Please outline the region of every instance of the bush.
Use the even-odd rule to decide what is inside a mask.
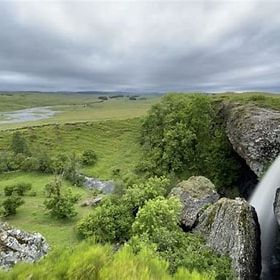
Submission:
[[[77,213],[75,210],[74,205],[78,200],[79,196],[72,194],[71,190],[69,188],[66,192],[62,192],[62,183],[60,179],[55,179],[55,181],[46,185],[47,197],[44,203],[46,207],[54,217],[61,219],[67,218],[71,218],[77,215]]]
[[[202,95],[188,95],[172,94],[164,97],[160,103],[152,107],[142,126],[141,141],[144,153],[138,169],[148,174],[148,176],[157,175],[168,175],[173,173],[179,177],[186,178],[193,175],[204,175],[213,181],[213,183],[219,187],[224,186],[230,186],[235,183],[238,176],[240,167],[230,144],[227,138],[216,109],[211,101],[210,97]]]
[[[96,239],[101,242],[123,242],[127,240],[131,237],[131,227],[139,208],[143,206],[145,202],[160,195],[164,195],[169,184],[169,180],[163,177],[159,178],[155,177],[148,179],[144,184],[136,184],[124,190],[124,194],[120,197],[113,196],[94,209],[94,211],[80,221],[78,225],[78,231],[82,237],[95,236]]]
[[[203,239],[197,235],[184,233],[178,225],[181,206],[179,200],[173,197],[168,200],[158,196],[158,198],[148,201],[139,211],[132,227],[133,238],[128,242],[136,253],[144,247],[154,248],[159,255],[169,262],[169,268],[171,272],[175,272],[180,267],[184,267],[191,271],[196,270],[202,272],[206,272],[211,275],[216,274],[218,279],[232,279],[232,276],[230,268],[230,260],[225,257],[218,257],[215,253],[205,246]]]
[[[26,141],[22,134],[18,131],[14,133],[13,132],[12,139],[11,147],[15,155],[20,154],[30,155],[30,152]]]
[[[74,154],[72,154],[68,159],[65,164],[64,167],[63,176],[74,185],[78,186],[82,186],[84,181],[84,177],[80,174],[80,159]]]
[[[95,152],[96,151],[90,150],[85,150],[82,155],[82,159],[81,157],[82,163],[84,165],[93,165],[95,164],[97,160],[97,156]]]
[[[69,161],[69,157],[67,155],[63,154],[58,154],[52,161],[52,170],[57,174],[63,174],[63,173],[65,169],[66,162]]]
[[[18,207],[22,205],[24,202],[22,198],[14,194],[7,198],[1,203],[2,209],[1,211],[3,216],[6,216],[15,215],[17,211],[16,211]]]
[[[14,194],[17,194],[19,196],[24,196],[26,192],[31,190],[32,186],[32,184],[31,183],[27,183],[21,182],[23,183],[19,183],[12,185],[11,185],[4,187],[4,192],[5,196],[10,196]]]
[[[172,276],[168,271],[168,263],[161,258],[155,255],[153,251],[146,247],[141,250],[138,254],[134,254],[130,248],[126,247],[122,248],[115,254],[109,245],[102,246],[86,242],[83,242],[71,249],[56,250],[39,262],[34,264],[17,264],[13,269],[7,272],[0,271],[0,279],[11,280],[17,279],[48,280],[79,280],[83,279],[102,280],[173,280],[215,280],[215,274],[200,273],[195,271],[191,272],[181,268]]]
[[[28,157],[26,158],[25,158],[21,165],[21,167],[20,167],[22,171],[37,171],[39,168],[39,163],[37,158],[33,157]]]

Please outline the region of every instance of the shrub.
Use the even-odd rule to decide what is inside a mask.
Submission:
[[[46,185],[47,195],[47,197],[44,203],[46,207],[54,217],[62,219],[65,218],[71,218],[78,214],[75,210],[74,205],[78,200],[79,196],[72,194],[71,190],[69,188],[66,192],[62,192],[62,184],[61,180],[56,178],[53,182]]]
[[[172,94],[164,97],[160,103],[153,106],[142,125],[141,142],[144,151],[142,160],[138,167],[139,170],[148,174],[148,176],[157,175],[168,175],[174,173],[176,176],[185,178],[194,175],[204,175],[213,181],[213,183],[219,187],[224,186],[231,186],[236,180],[239,174],[239,165],[232,148],[227,138],[222,124],[218,116],[218,112],[208,96],[200,95],[188,95]]]
[[[26,141],[22,134],[18,131],[14,133],[13,132],[12,139],[11,147],[15,155],[20,154],[30,155],[30,152]]]
[[[39,163],[37,158],[33,157],[26,157],[22,163],[21,166],[21,170],[26,171],[37,171],[39,168]]]
[[[64,167],[63,176],[64,174],[65,179],[69,180],[72,184],[78,186],[82,186],[84,181],[84,177],[80,174],[80,161],[78,157],[74,154],[72,154],[68,159],[65,164]]]
[[[6,216],[15,215],[17,211],[17,208],[23,204],[24,202],[22,198],[17,195],[14,194],[8,197],[9,198],[4,199],[1,205],[2,206],[2,210],[1,211],[3,216]]]
[[[217,279],[232,279],[229,259],[225,257],[218,257],[215,253],[205,246],[203,239],[197,235],[184,233],[178,225],[179,221],[180,208],[181,206],[179,201],[175,198],[165,199],[159,196],[158,198],[148,201],[139,211],[132,227],[133,238],[128,242],[136,253],[144,247],[154,248],[159,255],[169,262],[171,272],[175,272],[180,267],[184,267],[191,271],[196,270],[202,272],[207,271],[210,275],[215,274],[217,275]]]
[[[164,195],[169,184],[169,180],[163,177],[159,178],[155,177],[153,178],[149,178],[144,184],[136,184],[124,190],[124,194],[120,197],[113,196],[94,209],[94,211],[80,221],[78,225],[78,230],[81,236],[84,237],[95,236],[99,242],[123,242],[129,239],[131,235],[131,227],[139,208],[143,206],[145,202],[160,195]]]
[[[84,165],[93,165],[95,164],[97,160],[97,156],[95,152],[96,151],[90,150],[85,150],[82,155],[82,159],[81,157],[82,163]]]
[[[52,170],[57,174],[62,174],[64,172],[66,163],[69,159],[69,157],[67,155],[63,154],[58,154],[52,161]]]
[[[14,194],[17,194],[19,196],[24,196],[26,192],[31,190],[32,186],[31,183],[27,183],[21,182],[23,183],[19,183],[12,185],[11,185],[4,187],[4,192],[5,196],[10,196]]]

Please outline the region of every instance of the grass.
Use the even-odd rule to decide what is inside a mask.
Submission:
[[[18,94],[7,96],[0,94],[0,112],[4,113],[10,111],[33,107],[37,107],[50,106],[56,113],[53,117],[43,120],[22,123],[2,124],[0,122],[0,130],[12,129],[45,124],[66,123],[71,123],[89,121],[117,120],[121,120],[138,117],[145,115],[149,108],[159,100],[159,97],[151,96],[144,97],[147,99],[128,100],[128,97],[110,99],[101,103],[95,95],[78,95],[71,94],[67,96],[66,94]]]
[[[76,208],[79,214],[73,219],[64,221],[58,220],[50,216],[48,212],[46,211],[43,203],[45,199],[44,186],[52,180],[54,176],[34,173],[28,173],[18,172],[12,173],[2,174],[0,178],[0,185],[1,199],[3,199],[3,188],[8,185],[18,182],[28,182],[32,183],[32,191],[36,191],[36,197],[24,196],[25,203],[19,207],[16,215],[8,218],[3,218],[1,219],[18,228],[32,232],[40,232],[47,240],[49,244],[53,247],[66,246],[70,246],[78,242],[74,227],[77,221],[84,215],[88,213],[90,209],[86,207],[84,208],[80,207],[78,202]],[[64,181],[63,188],[70,187],[74,193],[81,195],[80,201],[91,195],[90,192],[85,189],[71,186],[69,183]]]

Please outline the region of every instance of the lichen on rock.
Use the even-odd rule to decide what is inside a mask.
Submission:
[[[29,233],[12,227],[5,223],[0,223],[0,268],[4,269],[8,269],[14,265],[19,262],[23,262],[32,263],[40,259],[48,253],[49,247],[44,237],[39,233]]]
[[[261,267],[260,242],[260,231],[256,213],[253,207],[243,199],[239,198],[233,199],[221,198],[221,199],[209,207],[199,216],[197,224],[194,231],[201,234],[205,237],[207,244],[214,250],[222,255],[228,255],[232,261],[232,268],[235,273],[237,279],[242,280],[254,280],[259,278]]]
[[[191,229],[194,225],[197,219],[198,213],[208,205],[213,203],[219,199],[219,194],[216,192],[214,184],[208,179],[202,176],[193,176],[189,178],[189,179],[178,184],[177,188],[173,188],[170,194],[172,196],[177,196],[182,203],[183,207],[181,217],[181,222],[183,226],[187,229]]]

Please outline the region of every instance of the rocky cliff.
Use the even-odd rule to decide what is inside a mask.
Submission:
[[[30,233],[11,227],[5,223],[0,223],[0,268],[8,269],[14,265],[19,262],[34,262],[38,260],[48,253],[49,247],[46,241],[42,235],[38,233]]]
[[[265,172],[268,166],[277,156],[280,152],[280,112],[274,110],[257,107],[253,105],[228,102],[224,102],[221,106],[222,115],[225,119],[226,131],[228,137],[234,149],[239,155],[240,157],[244,159],[252,171],[259,177]]]

